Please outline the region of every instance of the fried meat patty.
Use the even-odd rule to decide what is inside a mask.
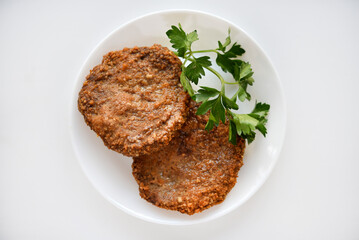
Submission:
[[[179,133],[170,143],[159,151],[150,155],[135,157],[132,165],[133,171],[133,175],[139,185],[140,196],[149,202],[159,207],[167,209],[174,210],[191,215],[199,212],[223,201],[228,193],[235,185],[238,172],[243,164],[243,156],[245,148],[245,143],[244,139],[238,137],[236,147],[228,142],[228,133],[229,129],[228,124],[221,124],[208,133],[204,128],[208,119],[208,115],[197,116],[196,113],[198,105],[193,101],[191,101],[188,119]]]
[[[104,56],[101,64],[95,66],[87,77],[79,94],[78,107],[86,122],[102,139],[104,143],[108,148],[128,156],[137,156],[151,153],[158,150],[167,145],[184,123],[188,112],[188,94],[184,92],[179,80],[181,72],[181,61],[167,48],[156,44],[151,47],[144,47],[126,48],[120,51],[112,51]]]

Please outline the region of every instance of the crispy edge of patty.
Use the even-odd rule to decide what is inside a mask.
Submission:
[[[189,119],[177,137],[172,140],[169,145],[158,152],[147,156],[143,156],[135,157],[132,165],[134,177],[138,183],[140,196],[154,205],[165,209],[177,211],[190,215],[200,212],[224,201],[227,195],[236,184],[238,173],[243,164],[243,157],[245,149],[245,139],[238,137],[236,147],[228,142],[228,125],[220,125],[209,132],[203,129],[209,116],[195,116],[196,108],[191,104]],[[195,161],[189,154],[193,155],[193,151],[196,151],[197,146],[187,146],[194,143],[191,141],[186,144],[186,139],[191,131],[201,136],[198,140],[203,140],[203,135],[207,136],[205,143],[210,145],[207,149],[214,153],[222,149],[214,147],[218,144],[224,144],[237,154],[226,156],[226,163],[230,162],[226,169],[226,177],[218,182],[208,182],[214,179],[201,179],[200,185],[196,185],[192,181],[188,186],[179,184],[180,189],[175,189],[171,200],[162,199],[160,195],[161,189],[165,183],[162,177],[166,175],[162,169],[160,173],[155,172],[165,164],[169,162],[168,168],[175,169],[176,167],[170,159],[159,159],[176,154],[184,154],[183,158],[177,159],[178,166],[183,163],[178,161],[187,161],[185,160]],[[196,195],[194,189],[201,185],[205,186],[209,186],[207,191],[202,191]],[[206,171],[210,171],[214,168],[218,171],[219,163],[214,166],[206,165]],[[218,142],[211,145],[207,142],[214,141],[219,137]],[[215,172],[214,175],[221,175],[221,172]],[[173,191],[169,187],[164,188]],[[182,172],[178,174],[187,175]],[[194,142],[199,145],[201,142]],[[196,171],[196,169],[191,169],[191,171]],[[214,161],[208,161],[209,164]],[[186,180],[185,177],[181,180]]]
[[[78,103],[78,108],[83,116],[86,123],[103,141],[105,146],[106,146],[110,149],[128,156],[137,156],[151,153],[158,150],[167,145],[171,140],[177,134],[177,130],[181,128],[185,121],[187,116],[188,110],[187,102],[189,101],[189,95],[183,90],[179,80],[181,61],[165,47],[156,44],[151,47],[135,47],[130,49],[128,48],[118,51],[108,52],[103,58],[102,63],[96,66],[92,69],[87,77],[79,94]],[[140,144],[131,144],[125,139],[121,139],[122,142],[114,144],[106,135],[111,134],[111,131],[100,129],[92,122],[93,106],[97,104],[91,99],[86,99],[85,89],[91,80],[97,82],[97,78],[104,79],[108,78],[106,72],[109,67],[107,66],[107,62],[111,60],[111,56],[117,53],[121,54],[122,51],[133,51],[137,52],[143,49],[152,51],[158,55],[158,59],[164,58],[173,64],[172,68],[178,68],[175,73],[178,73],[178,86],[179,92],[177,98],[181,101],[177,102],[173,101],[180,111],[180,115],[175,120],[173,124],[164,137],[160,137],[150,140],[146,139]],[[82,102],[81,99],[85,97],[86,102]],[[164,128],[167,124],[163,124]]]

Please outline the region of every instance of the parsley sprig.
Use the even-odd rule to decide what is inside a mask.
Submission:
[[[182,70],[180,77],[181,84],[191,97],[198,102],[202,102],[197,111],[196,115],[201,115],[210,111],[209,119],[205,127],[206,130],[211,130],[214,126],[218,126],[220,122],[225,123],[227,118],[229,121],[229,140],[232,144],[236,144],[237,139],[237,135],[248,140],[248,144],[254,140],[256,134],[255,130],[257,130],[266,136],[267,130],[265,126],[267,122],[267,117],[270,107],[267,103],[256,102],[255,106],[251,113],[247,114],[239,114],[232,111],[239,109],[237,99],[242,102],[251,100],[251,95],[247,92],[248,85],[252,86],[254,82],[252,69],[250,64],[238,58],[246,52],[239,44],[235,43],[231,44],[230,30],[228,35],[223,43],[218,40],[218,48],[205,50],[192,50],[192,43],[199,40],[198,35],[196,30],[186,34],[179,23],[178,27],[172,25],[170,29],[166,33],[172,44],[172,47],[176,50],[175,54],[183,59]],[[199,81],[205,74],[205,69],[217,76],[221,83],[221,90],[204,86],[200,86],[199,90],[195,91],[190,83],[197,85]],[[216,53],[216,63],[224,72],[228,72],[233,76],[234,82],[227,82],[212,66],[209,56],[205,56],[195,57],[199,53]],[[234,95],[230,97],[225,94],[225,84],[231,84],[235,85],[239,88]]]

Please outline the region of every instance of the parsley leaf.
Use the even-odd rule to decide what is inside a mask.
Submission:
[[[234,43],[231,48],[227,51],[223,51],[225,56],[229,58],[235,58],[244,54],[245,52],[245,51],[239,44],[235,43]]]
[[[265,125],[267,122],[267,117],[270,107],[271,106],[265,103],[259,103],[261,102],[257,103],[253,111],[249,115],[259,120],[259,122],[256,127],[263,135],[264,136],[266,136],[267,132]]]
[[[218,50],[219,50],[223,52],[225,52],[226,48],[231,42],[230,33],[230,29],[228,29],[228,35],[224,43],[222,44],[219,40],[218,43],[218,47],[219,45]]]
[[[202,56],[204,57],[194,58],[193,57],[193,61],[185,68],[185,73],[191,81],[197,85],[200,78],[205,75],[204,67],[208,67],[211,66],[211,62],[208,60],[211,59],[207,56]]]
[[[231,119],[230,121],[229,119],[229,142],[230,142],[234,145],[236,145],[237,141],[237,134],[235,122]]]
[[[170,41],[173,45],[171,46],[176,49],[177,49],[178,56],[183,57],[184,57],[185,52],[191,48],[191,44],[199,39],[198,35],[196,30],[188,34],[185,33],[180,24],[179,23],[179,27],[174,26],[172,25],[170,30],[167,31],[166,34],[170,40]]]
[[[269,108],[270,110],[270,105],[267,105],[269,104],[258,102],[260,103],[256,103],[255,107],[251,113],[253,115],[257,115],[255,116],[260,117],[262,118],[267,116],[268,114]]]
[[[251,67],[252,66],[248,63],[244,62],[242,62],[240,69],[240,79],[245,79],[251,77],[253,74]]]
[[[260,103],[256,103],[255,107],[251,113],[249,114],[236,114],[232,113],[233,121],[234,122],[237,134],[245,138],[250,142],[254,140],[255,134],[254,130],[258,130],[265,136],[266,136],[267,130],[265,126],[267,122],[266,118],[268,114],[270,107],[268,104],[262,103],[258,102]]]
[[[221,67],[221,69],[225,72],[229,72],[234,74],[234,62],[229,58],[222,54],[218,53],[217,52],[217,56],[216,61],[217,65]]]
[[[213,129],[215,123],[215,119],[212,113],[213,112],[210,112],[209,119],[205,127],[205,130],[209,131]]]
[[[199,102],[207,101],[209,98],[217,96],[217,95],[221,92],[216,89],[208,87],[201,86],[199,90],[196,92],[199,92],[195,95],[195,99],[198,103]]]
[[[227,109],[231,109],[238,110],[239,108],[239,107],[236,103],[236,102],[230,99],[224,95],[222,95],[222,100],[223,104]]]
[[[202,115],[208,112],[212,107],[215,103],[217,99],[212,99],[214,100],[204,101],[198,108],[196,114],[198,115]]]
[[[222,103],[220,95],[216,100],[212,107],[212,109],[211,113],[213,114],[215,121],[216,125],[218,125],[220,120],[224,123],[225,123],[225,109]]]

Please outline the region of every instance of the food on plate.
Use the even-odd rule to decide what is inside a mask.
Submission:
[[[102,63],[94,67],[86,78],[78,97],[78,109],[82,114],[88,126],[99,135],[108,148],[128,156],[137,156],[157,151],[168,144],[185,122],[188,111],[187,103],[190,98],[180,85],[181,61],[167,48],[156,44],[151,47],[142,47],[126,48],[120,51],[113,51],[106,54],[103,58]]]
[[[135,47],[107,53],[103,58],[102,63],[94,67],[86,78],[78,97],[78,108],[87,123],[101,138],[108,148],[133,158],[132,170],[139,187],[140,196],[149,202],[159,207],[191,215],[202,211],[222,202],[236,183],[239,170],[243,164],[243,158],[246,142],[250,143],[255,139],[256,129],[265,136],[267,131],[265,126],[270,105],[258,102],[250,114],[235,113],[239,108],[237,101],[251,100],[251,96],[247,91],[248,86],[252,86],[254,82],[251,64],[238,58],[246,52],[238,43],[231,44],[230,31],[224,43],[218,41],[218,48],[203,50],[192,50],[192,43],[198,40],[198,33],[194,31],[187,34],[179,24],[166,32],[175,51],[173,52],[157,43],[151,47]],[[205,75],[206,71],[214,74],[221,82],[220,90],[202,85],[196,90],[193,85],[198,85],[201,78]],[[216,63],[223,71],[232,74],[232,81],[228,81],[216,70],[212,66],[209,56],[203,56],[207,53],[216,54]],[[233,96],[228,96],[225,86],[230,84],[237,89]]]
[[[245,148],[245,141],[242,137],[237,137],[236,145],[231,144],[228,140],[229,128],[228,122],[215,127],[209,131],[205,130],[204,128],[209,118],[209,114],[203,115],[195,115],[199,105],[195,101],[190,101],[189,115],[187,120],[177,137],[173,138],[169,144],[157,152],[147,155],[135,157],[132,165],[133,169],[133,174],[139,186],[140,196],[156,206],[167,209],[174,210],[191,215],[199,212],[223,201],[228,193],[235,184],[239,170],[243,164],[243,156]]]

